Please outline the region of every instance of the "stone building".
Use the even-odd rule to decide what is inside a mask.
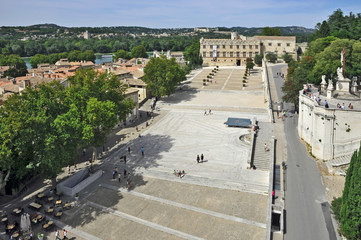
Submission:
[[[304,90],[300,91],[299,98],[299,108],[298,131],[300,137],[311,146],[313,155],[319,159],[328,160],[336,159],[346,156],[350,156],[354,151],[360,147],[361,135],[361,122],[358,120],[361,119],[361,92],[357,83],[356,79],[352,80],[343,77],[342,69],[339,67],[337,80],[335,85],[331,79],[327,83],[324,75],[323,77],[320,89],[309,84],[304,86]]]
[[[245,66],[247,58],[253,58],[259,54],[275,53],[279,56],[288,53],[295,57],[297,56],[296,49],[296,37],[292,36],[256,36],[252,37],[240,36],[236,33],[231,33],[231,39],[208,39],[200,38],[200,53],[203,58],[203,66],[213,66],[217,65],[222,66]]]

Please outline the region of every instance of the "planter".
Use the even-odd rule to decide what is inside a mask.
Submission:
[[[204,81],[203,85],[206,86],[206,83]]]

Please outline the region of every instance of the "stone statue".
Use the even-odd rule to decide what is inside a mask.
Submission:
[[[326,75],[322,75],[322,78],[321,85],[325,84],[324,85],[328,84],[326,82]]]
[[[338,80],[344,80],[343,71],[341,67],[338,67],[337,70],[337,74]]]
[[[330,90],[334,90],[333,84],[331,79],[328,80],[328,85],[327,89]]]

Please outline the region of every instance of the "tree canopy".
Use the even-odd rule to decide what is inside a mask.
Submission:
[[[281,36],[282,34],[280,30],[281,29],[276,28],[266,27],[264,27],[261,34],[259,35],[266,36]]]
[[[200,42],[198,41],[194,41],[190,46],[186,47],[184,54],[186,62],[187,61],[189,61],[189,65],[195,67],[193,66],[198,66],[202,65],[203,61],[203,60],[200,54]]]
[[[275,63],[277,60],[277,55],[273,53],[267,53],[266,56],[267,61],[272,62],[270,63]]]
[[[131,57],[129,53],[129,52],[126,51],[122,49],[118,50],[118,51],[114,53],[113,60],[114,61],[118,60],[120,58],[128,60],[132,58]]]
[[[7,66],[11,67],[9,69],[5,71],[4,76],[17,77],[26,75],[27,71],[27,68],[25,62],[22,58],[17,55],[12,55],[14,54],[8,55],[6,55],[0,54],[0,66]]]
[[[142,45],[138,45],[140,46],[136,46],[132,48],[131,53],[131,57],[134,58],[147,58],[148,56],[147,51],[146,53],[146,48]]]
[[[164,56],[157,58],[151,58],[147,65],[145,66],[144,71],[144,75],[143,79],[147,84],[147,88],[149,88],[154,96],[159,97],[163,96],[168,95],[168,96],[175,92],[177,85],[182,81],[186,79],[184,71],[180,67],[176,62],[174,58],[168,59]]]
[[[77,71],[75,75],[69,79],[71,86],[66,88],[57,81],[46,84],[40,84],[36,89],[29,87],[24,90],[21,95],[13,95],[5,102],[0,110],[0,163],[1,175],[11,172],[9,180],[16,188],[18,182],[23,181],[30,174],[40,173],[46,178],[54,179],[63,167],[75,163],[77,149],[92,146],[98,146],[102,145],[111,129],[129,113],[133,107],[131,99],[125,97],[125,88],[115,75],[108,73],[100,74],[90,69]]]

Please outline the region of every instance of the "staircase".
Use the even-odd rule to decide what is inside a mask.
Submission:
[[[270,167],[270,150],[269,148],[270,144],[268,139],[268,141],[260,139],[259,139],[256,137],[254,149],[253,161],[253,165],[255,166],[257,170],[260,170],[269,171]],[[266,143],[268,148],[266,152],[264,149],[264,143]]]

